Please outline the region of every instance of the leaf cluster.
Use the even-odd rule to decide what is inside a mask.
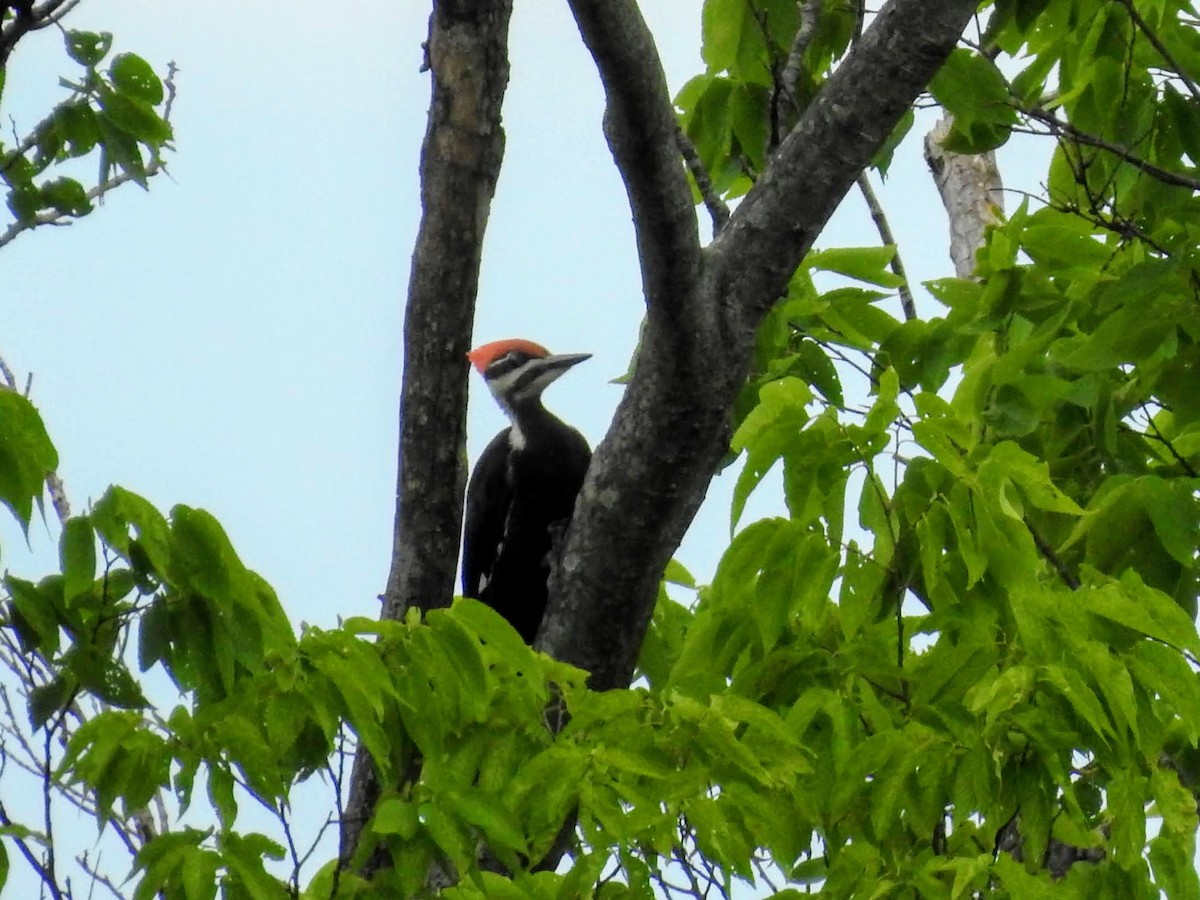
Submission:
[[[75,77],[59,79],[68,94],[47,116],[8,146],[0,141],[0,178],[7,186],[7,206],[14,220],[5,234],[9,239],[21,230],[46,222],[86,216],[106,188],[129,179],[146,188],[148,177],[160,168],[163,151],[170,149],[173,133],[169,118],[170,93],[152,67],[140,56],[126,51],[109,57],[114,39],[109,32],[64,31],[65,53],[81,69]],[[98,159],[94,186],[89,190],[78,177],[80,167],[75,161],[94,156]],[[3,99],[5,69],[0,69],[0,103]]]

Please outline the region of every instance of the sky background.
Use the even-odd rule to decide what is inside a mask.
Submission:
[[[41,228],[0,249],[0,354],[19,376],[33,372],[33,395],[61,457],[60,473],[76,513],[115,483],[144,495],[165,512],[176,503],[206,508],[222,522],[244,562],[271,582],[294,621],[333,627],[339,616],[376,615],[391,551],[403,310],[411,252],[420,215],[417,165],[429,96],[429,75],[419,72],[429,4],[412,0],[334,5],[314,0],[86,0],[66,24],[115,34],[115,51],[136,51],[165,75],[168,60],[179,65],[173,120],[178,151],[147,194],[132,184],[110,194],[101,209],[69,228]],[[512,74],[503,112],[508,145],[484,254],[474,343],[520,335],[558,351],[594,354],[547,392],[547,404],[595,443],[602,437],[621,393],[610,381],[625,371],[636,341],[643,303],[626,196],[600,131],[603,96],[590,58],[560,0],[518,2],[511,29]],[[926,115],[898,155],[881,196],[913,282],[950,274],[945,217],[921,156],[920,137],[933,119]],[[76,74],[57,33],[48,31],[23,40],[10,64],[2,109],[5,134],[23,133],[65,95],[56,79]],[[672,91],[700,71],[699,0],[647,0],[642,7],[658,40]],[[678,557],[704,582],[710,578],[727,539],[731,471],[717,480]],[[38,579],[56,566],[57,529],[35,522],[27,545],[17,526],[0,521],[0,568]],[[858,246],[879,243],[862,202],[853,196],[817,245]],[[505,422],[479,379],[473,376],[469,450],[472,460]],[[1035,179],[1040,169],[1008,150],[1007,180]],[[748,509],[743,525],[774,507],[768,497]]]

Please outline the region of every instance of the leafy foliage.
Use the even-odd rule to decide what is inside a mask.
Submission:
[[[115,54],[104,68],[114,41],[108,32],[64,31],[65,52],[82,70],[75,79],[60,79],[70,94],[10,147],[0,141],[0,178],[7,186],[7,207],[13,219],[0,240],[5,244],[23,230],[48,222],[87,216],[103,192],[129,179],[147,188],[147,178],[161,169],[163,151],[169,149],[173,134],[169,121],[169,93],[150,65],[134,53]],[[73,161],[98,156],[98,171],[90,191],[79,178],[80,166]],[[0,96],[2,100],[3,77],[0,70]]]
[[[831,896],[1196,897],[1197,784],[1200,780],[1200,638],[1197,634],[1200,418],[1195,381],[1200,315],[1194,161],[1200,148],[1196,36],[1179,4],[1085,0],[997,1],[976,49],[958,50],[929,90],[956,119],[947,147],[975,153],[1033,129],[1058,137],[1044,199],[1023,204],[990,232],[973,277],[925,284],[931,314],[901,319],[889,312],[898,247],[823,248],[806,259],[759,331],[754,368],[738,405],[732,451],[744,457],[731,508],[732,540],[708,586],[674,563],[665,578],[696,597],[682,605],[663,587],[633,689],[589,692],[580,672],[535,653],[491,610],[469,600],[401,623],[350,619],[337,629],[294,632],[270,586],[241,562],[220,525],[205,511],[178,505],[166,516],[136,493],[115,487],[60,533],[60,571],[37,582],[4,579],[3,659],[20,677],[32,731],[13,714],[5,724],[60,802],[76,804],[128,840],[137,898],[418,896],[442,873],[450,898],[730,894],[743,881],[788,898],[811,886]],[[861,31],[854,4],[708,0],[703,17],[703,72],[678,93],[681,122],[723,200],[743,194],[770,164],[770,152]],[[162,146],[161,85],[140,59],[119,56],[99,75],[109,39],[75,32],[69,51],[87,73],[73,108],[145,148]],[[329,825],[341,812],[344,759],[356,743],[375,758],[382,794],[350,866],[331,860],[308,878],[293,800],[302,782],[327,784]],[[32,404],[0,391],[0,497],[26,528],[56,454]],[[2,837],[27,860],[43,858],[53,839],[41,818],[18,824],[4,810]],[[743,524],[747,501],[780,476],[781,515]],[[62,131],[48,156],[90,148],[87,133]],[[370,885],[354,873],[375,852],[395,863]],[[536,864],[562,845],[570,859],[551,873]],[[269,813],[270,834],[249,823],[248,805]],[[149,683],[160,673],[172,685],[160,705]],[[170,814],[157,824],[145,811],[160,801]]]

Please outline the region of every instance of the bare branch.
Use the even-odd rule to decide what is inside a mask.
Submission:
[[[95,201],[111,190],[122,185],[140,178],[149,178],[166,171],[166,165],[160,158],[152,158],[146,165],[141,173],[134,174],[128,171],[123,171],[108,178],[85,193],[88,201]],[[41,213],[31,219],[14,221],[0,236],[0,248],[9,243],[24,231],[46,225],[68,225],[78,217],[70,213],[55,210]]]
[[[712,220],[712,230],[714,238],[719,233],[728,220],[730,213],[728,207],[714,189],[711,179],[700,158],[694,144],[678,124],[676,134],[677,147],[699,191]]]
[[[796,90],[806,54],[822,12],[822,0],[800,0],[800,22],[791,47],[782,75],[782,86],[785,94],[797,115],[800,111],[796,96]]]
[[[677,125],[657,49],[635,0],[568,0],[584,40],[595,61],[607,97],[603,128],[627,191],[634,222],[646,300],[652,312],[657,305],[672,315],[688,315],[691,311],[684,300],[699,281],[700,265],[698,231],[692,196],[680,164],[676,139]]]
[[[896,250],[889,267],[903,281],[898,289],[902,310],[906,320],[916,319],[917,314],[907,275],[899,252],[899,248],[892,233],[884,211],[874,190],[865,169],[857,179],[857,183],[884,246],[893,246]]]

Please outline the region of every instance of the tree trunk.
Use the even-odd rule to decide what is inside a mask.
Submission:
[[[400,406],[400,430],[394,548],[381,617],[400,620],[409,608],[429,609],[449,605],[453,596],[466,469],[465,436],[468,367],[465,355],[470,348],[483,238],[504,152],[501,109],[509,74],[507,40],[512,0],[434,0],[425,60],[432,75],[432,97],[421,160],[423,214],[412,263],[404,328],[404,369]],[[379,793],[370,756],[361,748],[355,760],[350,793],[341,826],[341,861],[347,865]]]

